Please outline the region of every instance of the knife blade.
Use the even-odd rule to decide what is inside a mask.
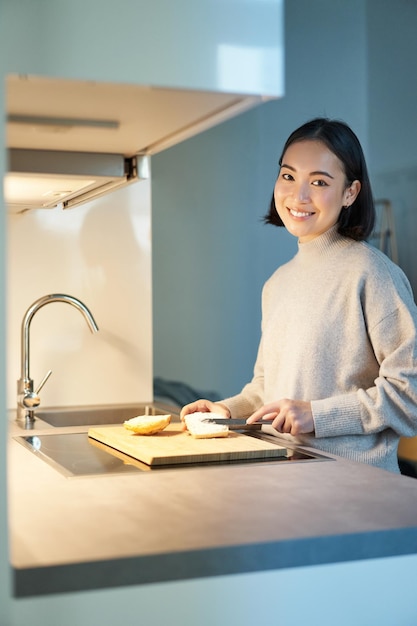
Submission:
[[[214,418],[208,417],[203,420],[203,422],[208,423],[213,423],[219,425],[223,425],[227,426],[231,430],[260,430],[265,423],[260,422],[256,422],[252,424],[247,424],[245,419],[235,418]]]

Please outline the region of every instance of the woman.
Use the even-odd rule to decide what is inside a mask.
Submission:
[[[397,452],[399,437],[417,435],[417,310],[409,283],[403,272],[382,253],[365,242],[374,225],[375,212],[365,159],[358,139],[349,127],[342,122],[319,118],[305,124],[291,134],[286,143],[279,163],[280,169],[266,222],[285,228],[298,239],[298,251],[292,260],[277,269],[264,286],[262,297],[262,335],[252,381],[237,395],[217,403],[201,399],[184,407],[181,416],[198,411],[220,413],[226,417],[247,418],[247,423],[268,420],[275,429],[293,442],[398,472]]]

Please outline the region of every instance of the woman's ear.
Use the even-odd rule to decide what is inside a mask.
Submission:
[[[354,180],[349,187],[345,190],[344,195],[344,206],[348,207],[352,205],[356,199],[359,193],[361,188],[361,184],[359,180]]]

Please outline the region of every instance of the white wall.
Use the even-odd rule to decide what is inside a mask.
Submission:
[[[43,209],[9,216],[8,225],[7,351],[8,407],[16,407],[16,382],[20,374],[21,325],[25,311],[39,297],[53,293],[65,293],[80,299],[91,311],[99,328],[99,334],[91,333],[82,315],[73,307],[65,303],[50,303],[39,310],[32,319],[30,341],[30,375],[37,385],[50,368],[54,371],[41,393],[42,407],[55,406],[147,402],[153,398],[152,376],[151,246],[151,212],[150,181],[145,179],[71,210]]]
[[[260,294],[263,283],[273,270],[292,256],[296,248],[296,241],[282,229],[262,225],[261,218],[267,210],[277,172],[277,164],[283,143],[291,131],[311,117],[322,115],[344,119],[356,130],[366,150],[368,142],[366,13],[364,0],[341,1],[329,0],[286,2],[285,61],[286,86],[284,98],[264,105],[154,157],[153,166],[154,365],[155,375],[185,382],[199,390],[215,390],[224,396],[238,392],[251,376],[260,333]]]

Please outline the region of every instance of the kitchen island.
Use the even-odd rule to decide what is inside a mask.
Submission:
[[[417,480],[335,457],[306,461],[233,463],[94,476],[66,477],[22,446],[15,438],[27,434],[10,418],[9,465],[9,510],[12,566],[14,571],[14,594],[23,597],[194,579],[413,554],[417,554]],[[31,433],[56,433],[58,429],[37,421]],[[81,432],[79,427],[58,428],[60,433]]]

